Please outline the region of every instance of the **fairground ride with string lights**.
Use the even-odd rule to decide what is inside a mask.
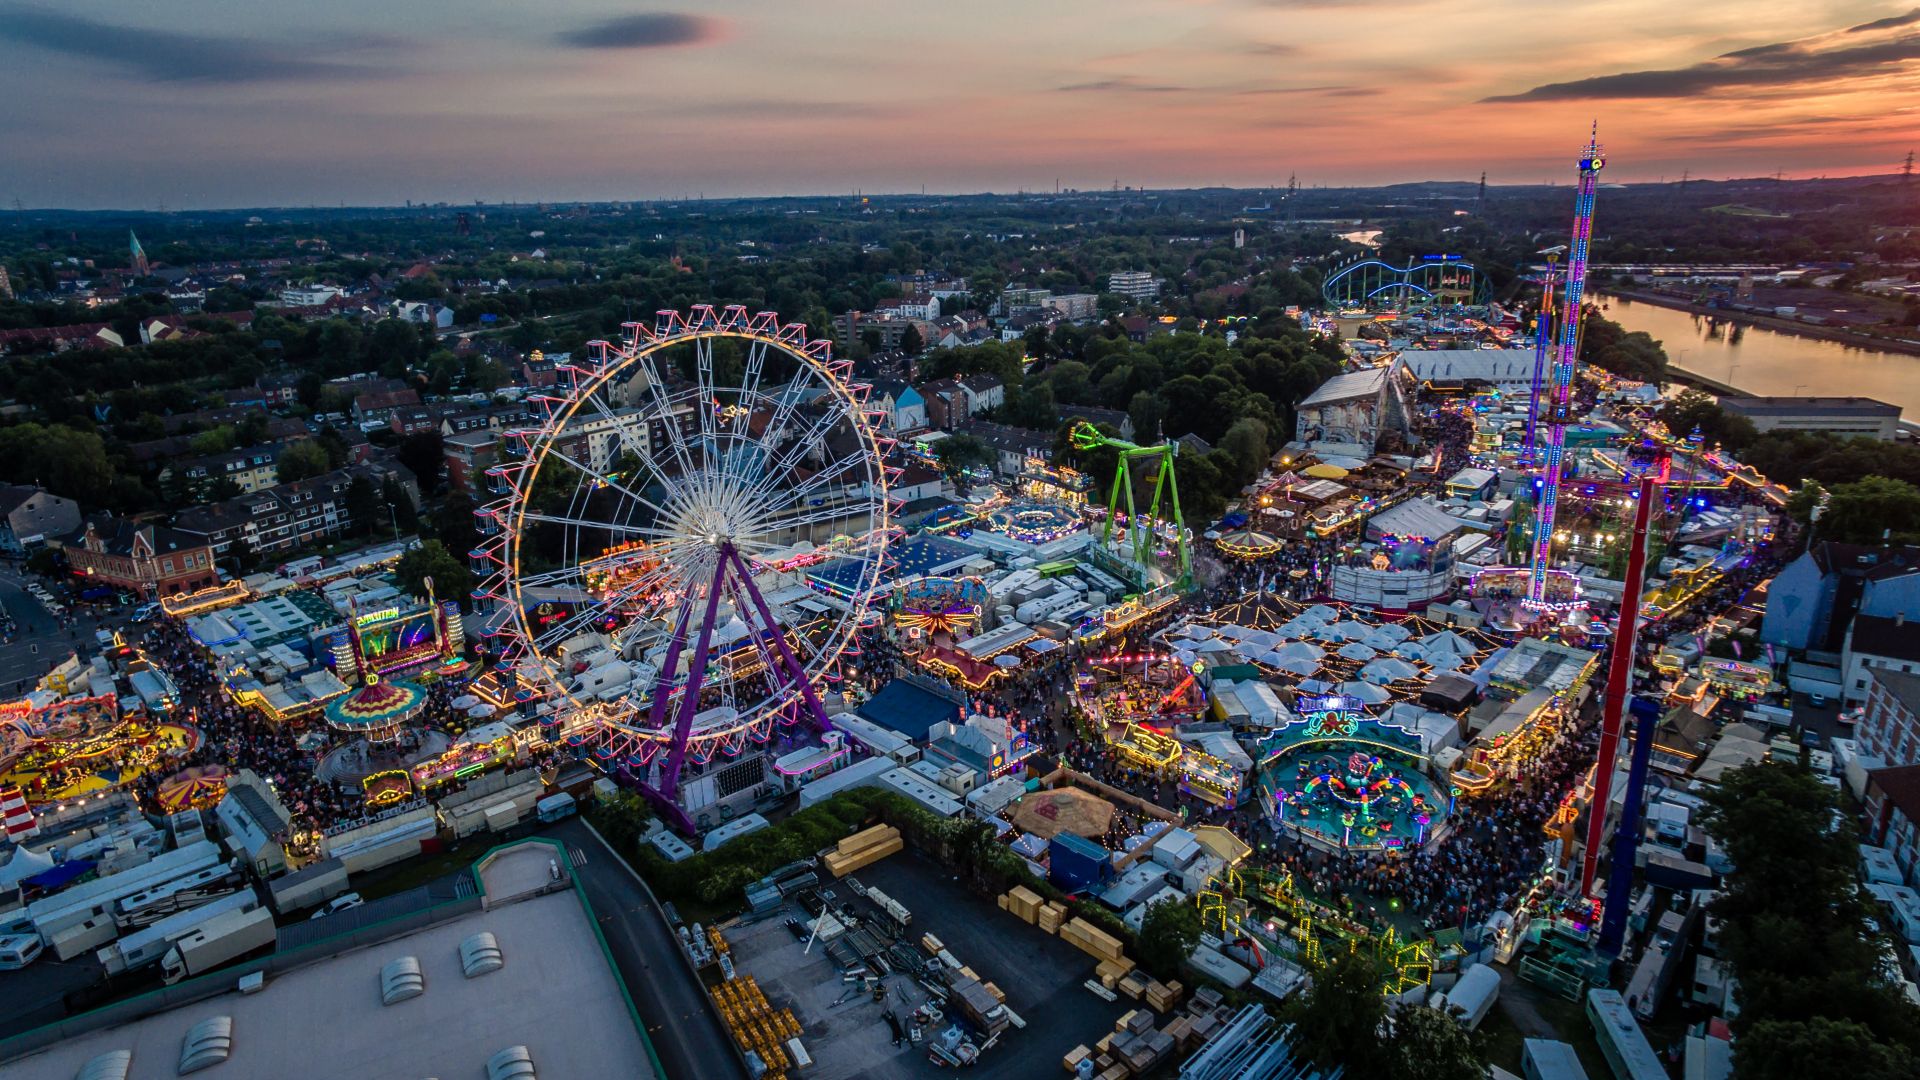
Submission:
[[[584,360],[562,365],[557,389],[533,399],[538,422],[504,435],[505,460],[487,470],[494,498],[477,511],[483,538],[471,555],[484,580],[474,595],[496,609],[486,648],[517,699],[549,701],[545,732],[643,793],[681,830],[691,833],[705,810],[727,814],[729,798],[751,798],[767,780],[767,751],[786,748],[829,726],[821,694],[862,621],[884,566],[892,441],[879,434],[880,412],[869,405],[870,385],[852,380],[851,361],[832,359],[829,343],[770,313],[700,305],[685,313],[663,310],[653,324],[627,323],[622,343],[589,342]],[[846,594],[781,605],[769,594],[792,590],[782,568],[821,547],[852,569]]]
[[[1090,423],[1080,422],[1070,430],[1073,446],[1083,451],[1107,447],[1117,452],[1114,480],[1109,493],[1099,544],[1094,550],[1110,558],[1120,559],[1111,545],[1117,524],[1124,532],[1130,559],[1113,568],[1131,579],[1143,594],[1180,593],[1193,588],[1190,537],[1180,506],[1174,458],[1179,445],[1170,440],[1158,445],[1141,446],[1103,433]],[[1142,476],[1152,487],[1153,495],[1144,515],[1139,514],[1135,499],[1135,464],[1145,467]],[[1161,557],[1172,556],[1177,571],[1170,574],[1160,568]],[[1164,504],[1170,517],[1160,515]]]

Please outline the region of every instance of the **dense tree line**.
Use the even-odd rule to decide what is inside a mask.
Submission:
[[[1721,925],[1719,940],[1738,980],[1739,1014],[1733,1019],[1735,1068],[1747,1080],[1800,1080],[1814,1076],[1844,1076],[1858,1080],[1892,1080],[1920,1075],[1920,1011],[1888,980],[1881,936],[1868,930],[1869,900],[1856,881],[1857,835],[1838,814],[1834,791],[1804,767],[1767,761],[1732,770],[1709,794],[1705,826],[1735,865],[1711,909]]]

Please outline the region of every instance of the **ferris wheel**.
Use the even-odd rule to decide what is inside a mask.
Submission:
[[[552,701],[542,725],[643,789],[690,830],[676,800],[682,767],[742,755],[794,724],[827,725],[818,689],[861,624],[883,568],[892,441],[878,433],[879,411],[866,405],[871,386],[851,381],[851,361],[832,359],[829,345],[771,313],[700,305],[688,312],[662,311],[651,326],[628,322],[623,343],[591,342],[584,357],[558,364],[554,389],[531,399],[537,423],[504,433],[502,461],[486,469],[494,499],[476,512],[484,539],[472,554],[483,581],[475,596],[497,606],[490,639],[520,696]],[[802,566],[830,575],[836,587],[787,605],[768,595],[795,584]]]

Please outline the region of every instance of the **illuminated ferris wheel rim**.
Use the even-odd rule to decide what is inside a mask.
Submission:
[[[823,641],[814,645],[802,664],[810,684],[824,678],[857,631],[882,570],[881,553],[888,536],[886,483],[893,470],[884,463],[883,443],[864,398],[871,385],[850,381],[851,362],[830,360],[827,341],[808,339],[802,324],[781,324],[773,312],[747,317],[743,307],[727,308],[723,315],[697,305],[691,322],[676,312],[661,312],[656,329],[628,322],[626,343],[589,342],[590,365],[562,365],[572,388],[534,399],[548,414],[543,424],[506,433],[525,447],[505,494],[505,511],[496,503],[485,511],[502,527],[495,587],[483,594],[509,604],[511,617],[506,634],[518,647],[511,663],[525,675],[528,663],[559,699],[557,706],[643,741],[664,742],[672,737],[672,725],[650,726],[645,698],[655,687],[637,682],[615,703],[574,691],[552,648],[565,638],[541,644],[542,634],[530,623],[525,578],[519,568],[532,491],[550,454],[579,467],[555,446],[586,407],[613,414],[603,390],[639,369],[649,376],[648,406],[624,424],[615,422],[624,446],[635,426],[645,435],[653,418],[665,418],[672,445],[657,452],[648,444],[643,460],[663,482],[669,476],[657,468],[658,459],[675,456],[688,463],[688,439],[676,419],[682,407],[717,407],[722,395],[736,403],[794,401],[791,386],[807,380],[832,394],[831,424],[811,424],[800,444],[818,443],[843,421],[854,431],[866,469],[840,486],[855,484],[867,495],[864,503],[835,507],[869,514],[868,530],[836,553],[860,563],[859,587],[840,609]],[[749,385],[722,387],[702,380],[698,371],[694,385],[671,390],[660,386],[651,359],[670,348],[724,339],[784,354],[798,365],[785,393],[772,395],[759,385],[759,363],[751,364]],[[674,518],[683,546],[698,549],[677,579],[684,586],[716,571],[721,547],[737,552],[742,567],[768,545],[743,526],[754,520],[734,501],[724,530],[696,536],[684,514]],[[790,686],[737,709],[733,718],[709,718],[694,727],[695,740],[722,740],[762,726],[799,694]],[[622,488],[620,492],[658,510],[717,511],[728,496],[716,485],[746,480],[728,472],[724,459],[719,470],[705,466],[699,481],[710,486],[680,500],[669,494],[657,506]],[[642,531],[615,521],[572,522],[617,533]],[[740,433],[730,432],[730,453],[751,440],[751,418]],[[656,548],[650,541],[623,562],[616,553],[610,565],[630,565]],[[606,559],[599,556],[572,564],[582,584],[586,566]],[[712,451],[704,443],[715,435],[702,421],[702,462]],[[768,438],[783,433],[772,420],[760,430]],[[813,522],[804,515],[782,527],[797,528]],[[653,618],[636,614],[623,631]],[[779,631],[797,641],[804,636],[780,624]],[[760,648],[751,638],[733,648]],[[663,559],[673,558],[673,545],[666,545]],[[774,454],[776,466],[787,456]]]

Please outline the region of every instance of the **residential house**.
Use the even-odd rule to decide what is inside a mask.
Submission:
[[[449,330],[454,324],[454,312],[452,308],[443,304],[424,302],[402,302],[396,305],[395,316],[399,320],[419,325],[431,326],[436,330]]]
[[[1867,669],[1868,685],[1864,714],[1855,732],[1861,753],[1890,766],[1920,763],[1920,675],[1887,668]]]
[[[996,453],[995,472],[1002,477],[1016,476],[1022,471],[1028,457],[1049,457],[1053,448],[1053,437],[1051,433],[981,420],[971,420],[954,429],[954,433],[967,435],[977,439]]]
[[[1076,294],[1050,295],[1042,300],[1042,306],[1059,311],[1068,319],[1076,322],[1092,319],[1098,317],[1098,295],[1090,293],[1074,293]]]
[[[1134,440],[1136,432],[1129,412],[1125,410],[1081,405],[1060,406],[1058,415],[1061,422],[1084,420],[1091,423],[1110,427],[1120,438],[1130,441]],[[1158,432],[1147,433],[1147,438],[1157,438]]]
[[[909,464],[889,484],[887,492],[888,498],[897,505],[939,495],[943,487],[943,476],[938,470],[917,464]]]
[[[213,552],[225,554],[240,540],[255,554],[282,552],[346,534],[357,525],[378,528],[386,522],[354,523],[348,495],[354,479],[363,479],[379,494],[389,477],[399,481],[411,502],[418,494],[410,489],[411,474],[396,464],[377,462],[335,470],[321,475],[183,511],[175,519],[175,529],[205,543]],[[375,503],[382,511],[390,511],[383,499]]]
[[[1106,291],[1137,301],[1157,298],[1161,290],[1161,282],[1151,271],[1125,271],[1109,274]]]
[[[377,391],[361,393],[354,398],[352,409],[353,420],[364,423],[376,421],[386,423],[396,410],[420,405],[418,393],[410,387],[396,390]]]
[[[514,402],[501,405],[488,405],[448,412],[442,416],[440,427],[443,435],[448,436],[475,431],[488,431],[497,433],[530,423],[533,419],[531,411],[524,403]]]
[[[499,433],[482,428],[446,436],[443,443],[447,481],[451,489],[472,494],[483,492],[488,488],[483,472],[498,460],[500,437]]]
[[[1866,801],[1867,826],[1864,839],[1891,851],[1908,885],[1920,885],[1920,763],[1874,769],[1867,774]]]
[[[967,394],[969,415],[976,415],[998,407],[1005,403],[1006,389],[1004,380],[995,374],[980,373],[961,377],[958,382]]]
[[[1878,546],[1843,544],[1824,540],[1816,543],[1776,575],[1769,587],[1760,641],[1794,650],[1839,651],[1856,613],[1890,617],[1902,610],[1912,611],[1920,600],[1920,547],[1910,545]]]
[[[894,434],[916,431],[927,426],[927,413],[925,401],[917,391],[903,382],[892,380],[874,380],[868,404],[885,412],[885,426]]]
[[[935,428],[951,431],[966,423],[971,416],[970,397],[957,379],[943,379],[930,382],[918,388],[918,393],[922,397],[928,423]]]
[[[1855,616],[1842,651],[1843,697],[1849,702],[1864,701],[1868,695],[1869,669],[1876,668],[1910,673],[1920,669],[1920,612],[1915,612],[1916,620],[1910,625],[1905,611],[1890,617],[1862,614]]]
[[[62,540],[63,551],[71,570],[89,584],[104,584],[131,591],[146,599],[196,591],[217,583],[212,549],[202,539],[170,527],[103,515],[87,521],[75,534]]]
[[[878,317],[888,319],[904,319],[926,321],[930,322],[940,317],[940,301],[928,297],[923,299],[915,298],[888,298],[877,301],[874,306],[873,314]]]
[[[291,373],[282,373],[262,376],[256,380],[255,386],[260,392],[267,407],[278,408],[294,404],[298,399],[298,387],[301,376]]]
[[[0,488],[0,556],[21,557],[29,545],[35,545],[49,538],[65,537],[79,529],[82,519],[77,502],[28,485],[8,485]]]
[[[203,497],[223,480],[231,481],[241,493],[255,492],[278,483],[277,460],[285,444],[271,443],[182,458],[163,465],[157,477],[162,481],[178,483],[197,498]]]

